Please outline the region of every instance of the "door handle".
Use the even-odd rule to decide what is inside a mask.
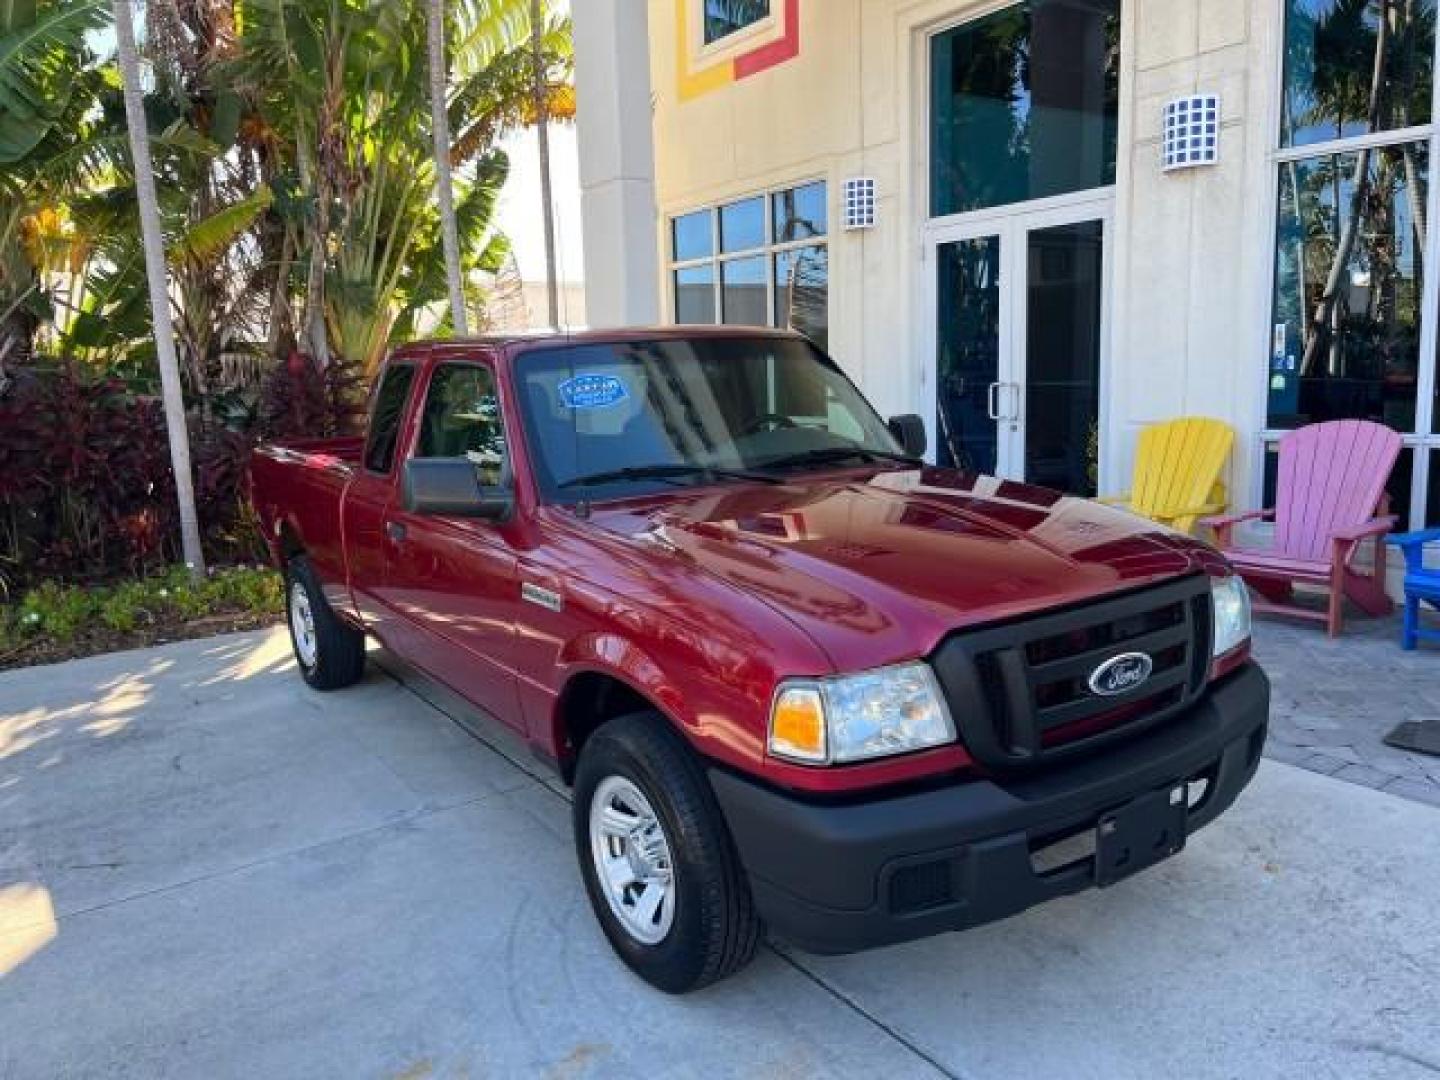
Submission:
[[[987,394],[987,413],[990,420],[998,421],[1002,419],[999,413],[999,406],[998,401],[999,391],[1003,384],[999,381],[989,383]]]
[[[407,539],[408,531],[404,523],[396,521],[387,521],[385,525],[385,531],[388,538],[393,542],[397,544],[403,543]]]

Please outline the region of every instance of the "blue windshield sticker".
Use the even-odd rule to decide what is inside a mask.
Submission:
[[[557,391],[561,401],[565,407],[576,410],[609,408],[624,402],[629,396],[623,381],[618,376],[596,373],[576,374],[558,385]]]

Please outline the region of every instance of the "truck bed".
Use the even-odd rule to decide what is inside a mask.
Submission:
[[[341,463],[351,465],[359,465],[364,445],[363,436],[343,436],[331,438],[315,438],[276,440],[260,446],[256,452],[257,457],[266,457],[276,460],[293,461],[301,458],[313,466],[324,466]]]
[[[324,580],[338,585],[349,582],[343,547],[341,512],[343,493],[360,466],[365,442],[360,436],[323,439],[297,439],[264,444],[255,451],[251,466],[253,503],[268,540],[278,557],[285,543],[281,533],[282,522],[304,538],[306,553]],[[339,608],[349,608],[348,597],[341,591],[330,598]]]

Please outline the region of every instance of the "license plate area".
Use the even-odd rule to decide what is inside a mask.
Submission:
[[[1096,824],[1095,881],[1098,886],[1108,886],[1179,852],[1185,846],[1188,804],[1185,784],[1178,784],[1173,787],[1149,793],[1101,816]]]

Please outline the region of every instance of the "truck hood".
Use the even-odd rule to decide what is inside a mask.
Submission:
[[[1215,552],[1190,538],[1099,503],[992,477],[929,467],[793,481],[772,487],[756,485],[667,493],[664,497],[594,508],[593,522],[668,557],[681,558],[759,599],[802,629],[827,655],[837,671],[859,670],[927,655],[950,631],[1123,591],[1205,568],[1218,572],[1225,564]]]

